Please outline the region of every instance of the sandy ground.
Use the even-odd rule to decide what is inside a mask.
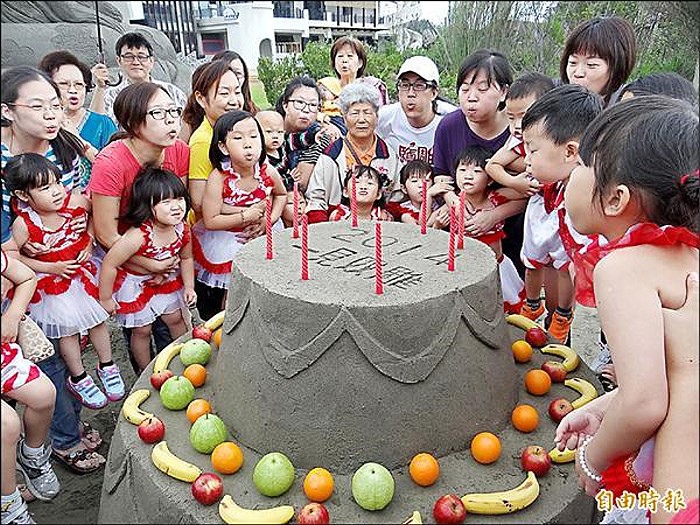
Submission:
[[[52,502],[46,503],[38,501],[30,503],[29,507],[37,523],[91,524],[97,522],[103,478],[101,468],[98,472],[82,475],[73,474],[59,464],[54,467],[62,486],[61,492]],[[572,346],[579,354],[586,364],[590,364],[598,352],[597,344],[599,327],[595,310],[578,306],[572,329]],[[84,409],[83,418],[90,422],[102,435],[104,442],[99,451],[107,458],[110,440],[121,408],[121,403],[112,403],[100,411]],[[111,326],[114,359],[120,366],[128,391],[135,378],[127,357],[126,348],[121,331]],[[96,364],[96,355],[89,346],[83,357],[87,369],[94,369]]]

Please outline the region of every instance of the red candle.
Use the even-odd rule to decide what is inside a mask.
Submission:
[[[423,178],[422,187],[422,198],[420,210],[420,226],[421,234],[423,235],[427,233],[427,180]]]
[[[271,219],[272,207],[272,196],[270,195],[266,200],[266,259],[273,259],[273,252],[272,229],[272,223]]]
[[[299,238],[299,192],[298,183],[299,182],[295,181],[293,191],[293,208],[294,206],[293,215],[293,238]]]
[[[382,263],[382,243],[381,222],[377,221],[375,224],[375,293],[380,295],[383,294],[383,286]]]
[[[448,271],[455,271],[455,240],[457,225],[455,210],[453,206],[450,206],[450,214],[449,218],[450,230],[449,234],[448,257]]]
[[[302,244],[301,259],[301,280],[309,280],[308,269],[308,216],[304,214],[301,220],[301,240]]]
[[[353,175],[351,178],[351,226],[354,228],[358,227],[358,212],[357,203],[356,184],[356,180]]]
[[[457,248],[461,250],[464,248],[465,217],[465,202],[466,194],[463,190],[460,194],[460,206],[458,224],[458,239]]]

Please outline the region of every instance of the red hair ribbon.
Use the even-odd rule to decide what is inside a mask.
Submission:
[[[699,169],[695,171],[696,172],[686,174],[680,177],[680,185],[684,185],[687,181],[689,177],[693,176],[694,177],[699,177],[700,179],[700,169]]]

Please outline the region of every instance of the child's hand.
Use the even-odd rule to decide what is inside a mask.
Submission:
[[[433,198],[439,195],[445,194],[449,191],[454,191],[454,187],[451,183],[445,182],[439,182],[432,185],[428,190],[427,194]]]
[[[56,262],[52,264],[52,269],[51,273],[58,275],[64,278],[71,278],[76,272],[80,268],[81,264],[76,261],[78,260],[73,260],[67,261]]]
[[[491,210],[481,210],[470,216],[465,216],[464,222],[465,226],[465,232],[471,236],[480,236],[492,230],[498,221],[497,215]]]
[[[438,229],[442,229],[446,227],[449,223],[449,209],[447,205],[444,205],[434,212],[434,218],[433,227]]]
[[[32,258],[45,253],[49,251],[51,246],[48,244],[44,244],[37,242],[31,241],[27,241],[22,247],[22,251]]]
[[[572,450],[578,447],[586,436],[594,435],[600,426],[602,419],[600,415],[592,411],[580,410],[574,410],[565,416],[560,422],[556,430],[554,443],[561,452],[566,448]]]
[[[184,299],[189,308],[196,304],[197,296],[197,295],[194,289],[192,288],[185,287],[184,290]]]
[[[81,264],[87,261],[91,258],[93,250],[93,244],[89,243],[87,247],[82,251],[78,254],[78,256],[76,260],[77,263]]]
[[[526,172],[524,172],[511,178],[510,187],[520,193],[529,197],[535,195],[540,189],[540,182]]]
[[[2,343],[6,343],[15,342],[17,338],[19,325],[22,315],[20,314],[16,314],[8,310],[2,316],[2,322],[0,340],[1,338]]]
[[[110,316],[114,314],[117,310],[118,308],[118,304],[114,299],[110,298],[106,300],[104,300],[100,299],[100,303],[105,310]]]

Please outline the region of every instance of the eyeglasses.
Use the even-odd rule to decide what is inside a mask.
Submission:
[[[412,83],[408,81],[402,80],[397,82],[396,86],[399,91],[409,91],[412,86],[415,92],[421,92],[433,87],[433,83],[428,83],[424,81],[417,81]]]
[[[41,112],[45,112],[49,111],[53,113],[57,113],[62,112],[64,108],[60,103],[40,104],[33,104],[9,103],[6,105],[11,106],[26,107],[37,113]]]
[[[310,112],[316,112],[319,108],[319,104],[315,102],[308,102],[298,99],[289,99],[288,102],[291,102],[293,107],[298,111],[302,111],[306,108],[308,108]]]
[[[127,63],[133,63],[137,58],[140,62],[144,62],[150,59],[152,55],[143,54],[139,54],[135,55],[130,53],[127,53],[120,56],[123,61]]]
[[[158,108],[147,111],[147,114],[151,116],[155,120],[164,120],[167,113],[172,119],[181,118],[183,111],[183,109],[179,107],[166,109]]]
[[[76,90],[82,90],[86,88],[86,84],[84,82],[78,81],[59,81],[61,82],[56,82],[57,86],[61,89],[69,89],[74,86]]]

